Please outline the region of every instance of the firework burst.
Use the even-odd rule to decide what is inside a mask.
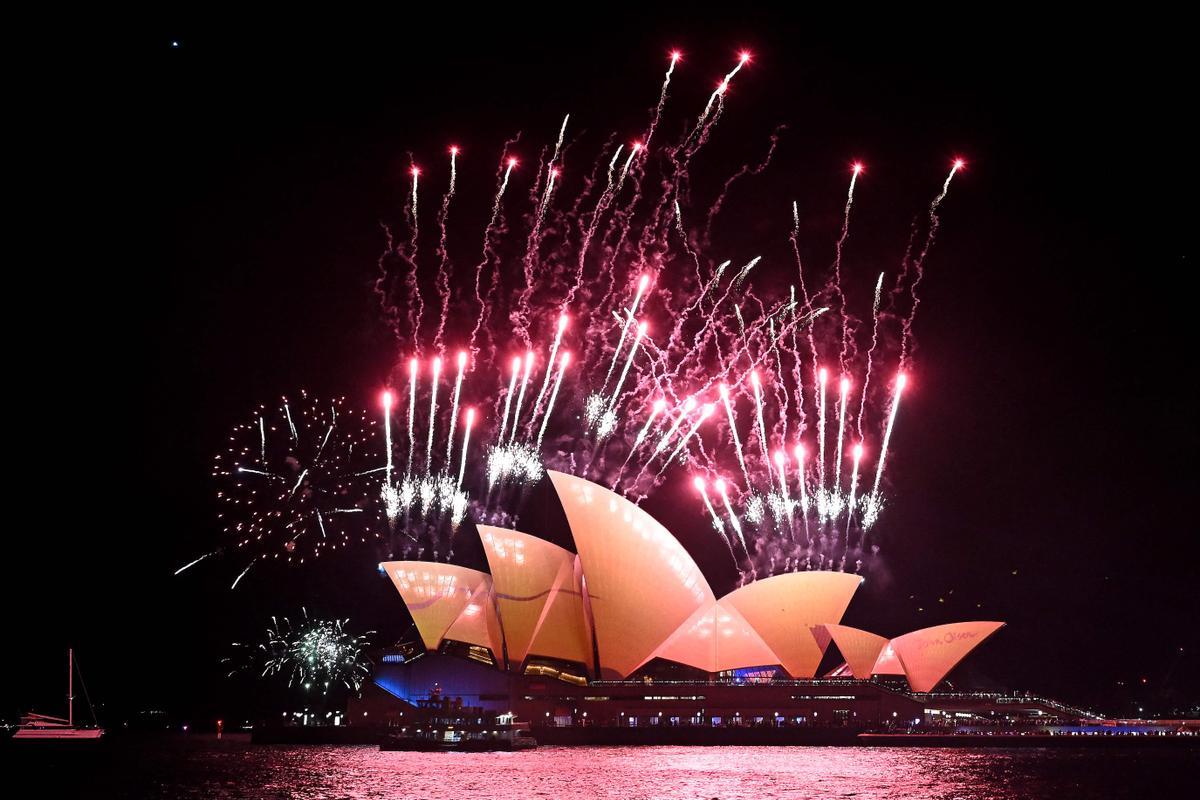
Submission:
[[[348,620],[323,620],[310,618],[306,609],[302,609],[302,618],[294,627],[288,618],[273,618],[262,642],[254,646],[234,643],[235,655],[223,660],[230,668],[230,675],[244,671],[257,671],[262,677],[287,676],[288,687],[297,686],[327,694],[331,688],[338,686],[357,691],[369,674],[372,664],[364,652],[370,645],[369,638],[375,631],[356,636],[344,630]]]
[[[227,551],[247,555],[248,561],[238,580],[258,561],[268,559],[296,563],[380,536],[382,515],[370,492],[370,477],[383,471],[379,462],[383,449],[376,419],[348,406],[343,399],[322,400],[301,392],[296,399],[282,398],[276,407],[259,406],[248,422],[234,426],[226,450],[215,457],[213,471]]]

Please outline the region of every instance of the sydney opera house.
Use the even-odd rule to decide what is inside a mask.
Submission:
[[[575,553],[528,532],[478,526],[490,572],[425,561],[392,561],[381,564],[411,614],[420,641],[387,652],[374,677],[378,698],[411,703],[434,690],[472,706],[509,711],[540,724],[577,728],[598,727],[879,725],[895,719],[911,721],[963,712],[965,695],[937,691],[957,664],[1004,625],[999,621],[972,621],[936,626],[891,638],[839,624],[863,578],[852,574],[824,571],[793,572],[760,579],[717,598],[691,556],[670,532],[634,503],[585,479],[551,471],[549,477],[569,525]],[[835,647],[836,662],[825,657]]]

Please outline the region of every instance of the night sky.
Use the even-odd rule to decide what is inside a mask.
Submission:
[[[397,222],[406,195],[409,153],[442,183],[446,145],[462,145],[460,240],[475,248],[501,145],[519,131],[531,160],[569,111],[580,138],[569,166],[588,170],[606,135],[638,132],[656,98],[669,49],[683,49],[669,107],[677,131],[745,46],[755,59],[738,77],[695,191],[701,196],[743,164],[759,160],[776,125],[786,124],[771,170],[740,185],[722,222],[733,257],[769,252],[756,281],[793,281],[794,264],[784,256],[792,199],[801,202],[805,244],[817,264],[832,258],[851,160],[865,161],[845,264],[850,290],[866,304],[877,269],[895,270],[911,223],[933,197],[954,155],[970,160],[947,201],[923,288],[915,368],[889,461],[891,504],[879,525],[882,564],[852,604],[845,622],[889,635],[957,619],[1002,619],[1010,624],[970,658],[964,674],[979,685],[1023,688],[1111,712],[1166,711],[1200,700],[1196,492],[1193,165],[1184,52],[1169,34],[1128,25],[1115,35],[1047,23],[959,29],[944,22],[906,33],[748,15],[736,21],[640,19],[637,10],[608,8],[591,23],[362,19],[363,32],[253,30],[189,21],[86,52],[62,82],[41,72],[19,93],[30,109],[27,147],[9,154],[27,189],[20,217],[33,252],[12,264],[10,345],[9,470],[6,638],[0,716],[60,706],[66,645],[78,648],[91,695],[116,717],[154,708],[198,719],[244,712],[247,699],[225,681],[219,660],[230,642],[255,635],[271,614],[343,616],[384,644],[405,634],[406,611],[367,549],[296,570],[266,570],[228,591],[240,563],[215,561],[173,578],[174,569],[219,544],[210,459],[254,406],[300,389],[372,404],[398,354],[369,291],[387,222]],[[707,568],[705,518],[685,479],[659,499],[685,509],[666,521]]]

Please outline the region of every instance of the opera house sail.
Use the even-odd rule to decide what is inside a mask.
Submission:
[[[390,561],[379,564],[400,595],[414,623],[416,638],[386,653],[373,679],[374,690],[390,703],[418,703],[431,694],[497,713],[512,713],[558,730],[627,730],[638,726],[676,733],[645,741],[690,741],[682,731],[737,729],[740,743],[750,730],[785,728],[796,731],[885,729],[899,720],[912,724],[965,712],[949,710],[965,695],[939,693],[952,669],[1004,625],[998,621],[969,621],[937,626],[888,637],[841,623],[863,578],[856,574],[816,570],[789,572],[754,580],[718,597],[693,558],[672,532],[631,501],[586,479],[551,471],[548,476],[570,530],[569,548],[549,541],[536,530],[520,531],[482,524],[477,526],[487,571],[431,561]],[[377,713],[403,724],[403,712],[383,707]]]

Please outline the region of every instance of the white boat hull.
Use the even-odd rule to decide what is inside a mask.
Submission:
[[[16,731],[12,738],[18,740],[99,740],[103,734],[103,730],[98,728],[82,729],[75,729],[65,728],[61,729],[47,728],[23,728]]]

